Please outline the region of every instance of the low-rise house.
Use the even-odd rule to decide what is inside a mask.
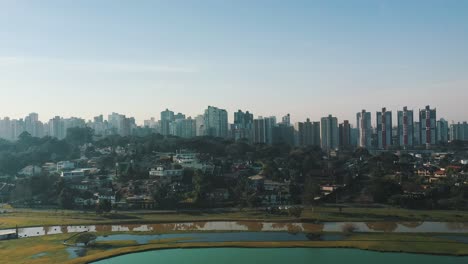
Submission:
[[[229,199],[229,193],[228,189],[224,188],[218,188],[208,193],[207,196],[209,199],[217,202],[221,202],[225,201]]]
[[[72,178],[79,177],[83,177],[96,174],[99,172],[99,169],[93,168],[81,168],[83,169],[78,169],[70,171],[62,171],[61,176],[61,177],[69,179]]]
[[[441,169],[434,172],[434,177],[439,178],[443,177],[447,177],[447,173],[445,169]]]
[[[151,209],[155,208],[156,204],[156,203],[152,197],[148,195],[134,195],[136,196],[131,196],[126,198],[126,203],[128,206],[128,208],[139,209]]]
[[[151,178],[157,181],[161,184],[168,184],[177,181],[181,181],[183,176],[183,169],[173,168],[167,168],[163,166],[159,166],[151,169],[149,173],[150,178]]]
[[[73,189],[82,191],[86,191],[91,189],[90,186],[91,185],[89,181],[78,181],[80,182],[72,183],[70,184],[70,188]]]
[[[43,170],[47,172],[52,173],[57,171],[57,167],[56,163],[48,162],[49,163],[44,163],[42,167]]]
[[[261,190],[265,187],[264,186],[265,177],[261,175],[256,175],[248,178],[249,180],[249,187],[252,189],[257,190]]]
[[[42,173],[42,168],[38,166],[34,165],[31,165],[27,166],[18,172],[18,176],[19,175],[27,177],[31,177],[39,175]]]
[[[265,191],[280,191],[288,189],[288,185],[287,183],[283,183],[270,180],[266,180],[268,179],[264,180],[263,187]]]
[[[57,163],[57,171],[62,171],[71,170],[75,169],[75,163],[70,161],[61,161]]]

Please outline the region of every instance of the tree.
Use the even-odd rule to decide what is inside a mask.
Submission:
[[[72,145],[77,146],[83,145],[83,144],[92,142],[92,138],[94,133],[92,129],[88,127],[72,127],[74,128],[70,128],[67,130],[67,134],[65,140]]]
[[[373,196],[374,201],[380,203],[384,203],[388,202],[388,199],[394,195],[397,195],[402,193],[402,187],[394,180],[386,178],[375,178],[372,183],[371,188],[371,192]]]
[[[302,215],[303,209],[302,207],[296,206],[292,206],[288,208],[288,213],[290,216],[294,216],[294,217],[298,218]]]
[[[103,212],[107,213],[111,211],[112,210],[112,206],[111,201],[107,199],[103,199],[102,201],[101,199],[97,205],[97,212]]]
[[[65,188],[60,192],[59,199],[59,203],[62,209],[74,209],[74,196],[73,192],[69,189]]]
[[[195,201],[198,202],[202,202],[206,193],[208,193],[212,188],[213,179],[204,173],[200,170],[196,170],[195,173],[193,180],[194,186],[194,191]]]
[[[310,205],[315,203],[315,198],[319,196],[321,192],[319,184],[318,184],[310,177],[309,176],[306,180],[304,187],[303,198],[303,203],[306,204]]]
[[[98,238],[93,234],[88,233],[84,233],[79,235],[75,238],[75,243],[82,243],[86,246],[87,246],[92,242],[96,240]]]

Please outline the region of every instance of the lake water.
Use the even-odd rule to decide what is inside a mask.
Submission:
[[[176,264],[180,263],[201,264],[236,264],[240,263],[245,264],[283,264],[287,263],[302,264],[318,263],[337,264],[371,264],[375,263],[384,264],[413,264],[417,263],[432,264],[464,264],[468,263],[468,257],[439,256],[397,253],[384,253],[350,249],[320,249],[298,248],[255,249],[233,248],[209,248],[207,249],[176,249],[152,251],[125,255],[95,262],[92,264],[124,264],[128,263],[151,264],[157,263],[164,264]]]

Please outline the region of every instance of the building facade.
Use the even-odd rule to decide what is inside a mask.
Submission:
[[[327,116],[329,117],[325,117],[321,118],[321,145],[322,149],[327,150],[337,149],[338,147],[339,140],[338,129],[338,122],[337,118],[332,116],[332,115]]]
[[[391,111],[387,111],[386,108],[382,108],[382,112],[377,112],[376,120],[377,128],[377,145],[378,149],[386,149],[392,145],[392,113]]]
[[[420,144],[425,145],[428,147],[437,143],[436,116],[436,109],[431,109],[430,106],[426,106],[425,109],[420,110],[419,114],[420,136]]]
[[[358,146],[364,148],[371,148],[372,146],[372,129],[371,118],[371,114],[370,112],[366,112],[366,110],[362,110],[361,112],[357,113],[357,117],[358,135]]]

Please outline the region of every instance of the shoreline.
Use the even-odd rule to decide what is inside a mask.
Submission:
[[[468,251],[460,254],[454,253],[448,253],[426,252],[407,250],[375,249],[367,248],[357,245],[332,245],[337,241],[329,242],[323,241],[319,242],[313,241],[315,242],[220,242],[192,243],[181,243],[174,245],[146,245],[133,247],[123,248],[122,252],[103,252],[102,256],[98,256],[99,254],[92,255],[72,260],[65,263],[74,264],[91,264],[95,262],[131,254],[153,251],[163,250],[186,249],[222,248],[250,248],[254,249],[269,248],[307,248],[311,249],[316,248],[345,249],[349,249],[362,250],[385,253],[399,253],[425,255],[443,256],[462,257],[468,257]],[[416,243],[412,241],[411,242],[399,241],[399,243]],[[347,242],[341,244],[346,244],[353,241],[338,241],[341,242]],[[386,241],[378,241],[382,243]]]
[[[448,237],[440,237],[430,233],[420,234],[372,233],[350,233],[337,240],[315,239],[314,235],[327,235],[323,233],[308,233],[312,235],[309,239],[277,240],[274,236],[265,240],[257,240],[242,239],[236,240],[192,241],[186,240],[194,235],[187,232],[179,232],[179,234],[188,234],[174,237],[160,237],[153,232],[147,232],[139,233],[131,232],[131,235],[155,235],[154,239],[150,237],[141,244],[135,237],[121,237],[116,240],[102,240],[91,246],[83,248],[83,256],[70,259],[70,250],[74,250],[74,246],[70,247],[63,244],[72,235],[62,234],[5,241],[0,242],[0,247],[4,256],[6,263],[36,263],[30,258],[39,254],[45,254],[35,262],[44,263],[63,263],[76,264],[91,263],[102,259],[106,259],[123,255],[147,251],[170,249],[211,248],[335,248],[368,250],[378,252],[424,254],[447,256],[468,256],[468,243],[464,242],[468,234],[460,234],[463,240],[458,241]],[[96,236],[106,236],[113,234],[109,232],[98,232]],[[116,235],[126,235],[130,232],[117,232]],[[21,254],[17,249],[22,247],[26,249]],[[207,233],[218,233],[216,232],[203,232]]]

